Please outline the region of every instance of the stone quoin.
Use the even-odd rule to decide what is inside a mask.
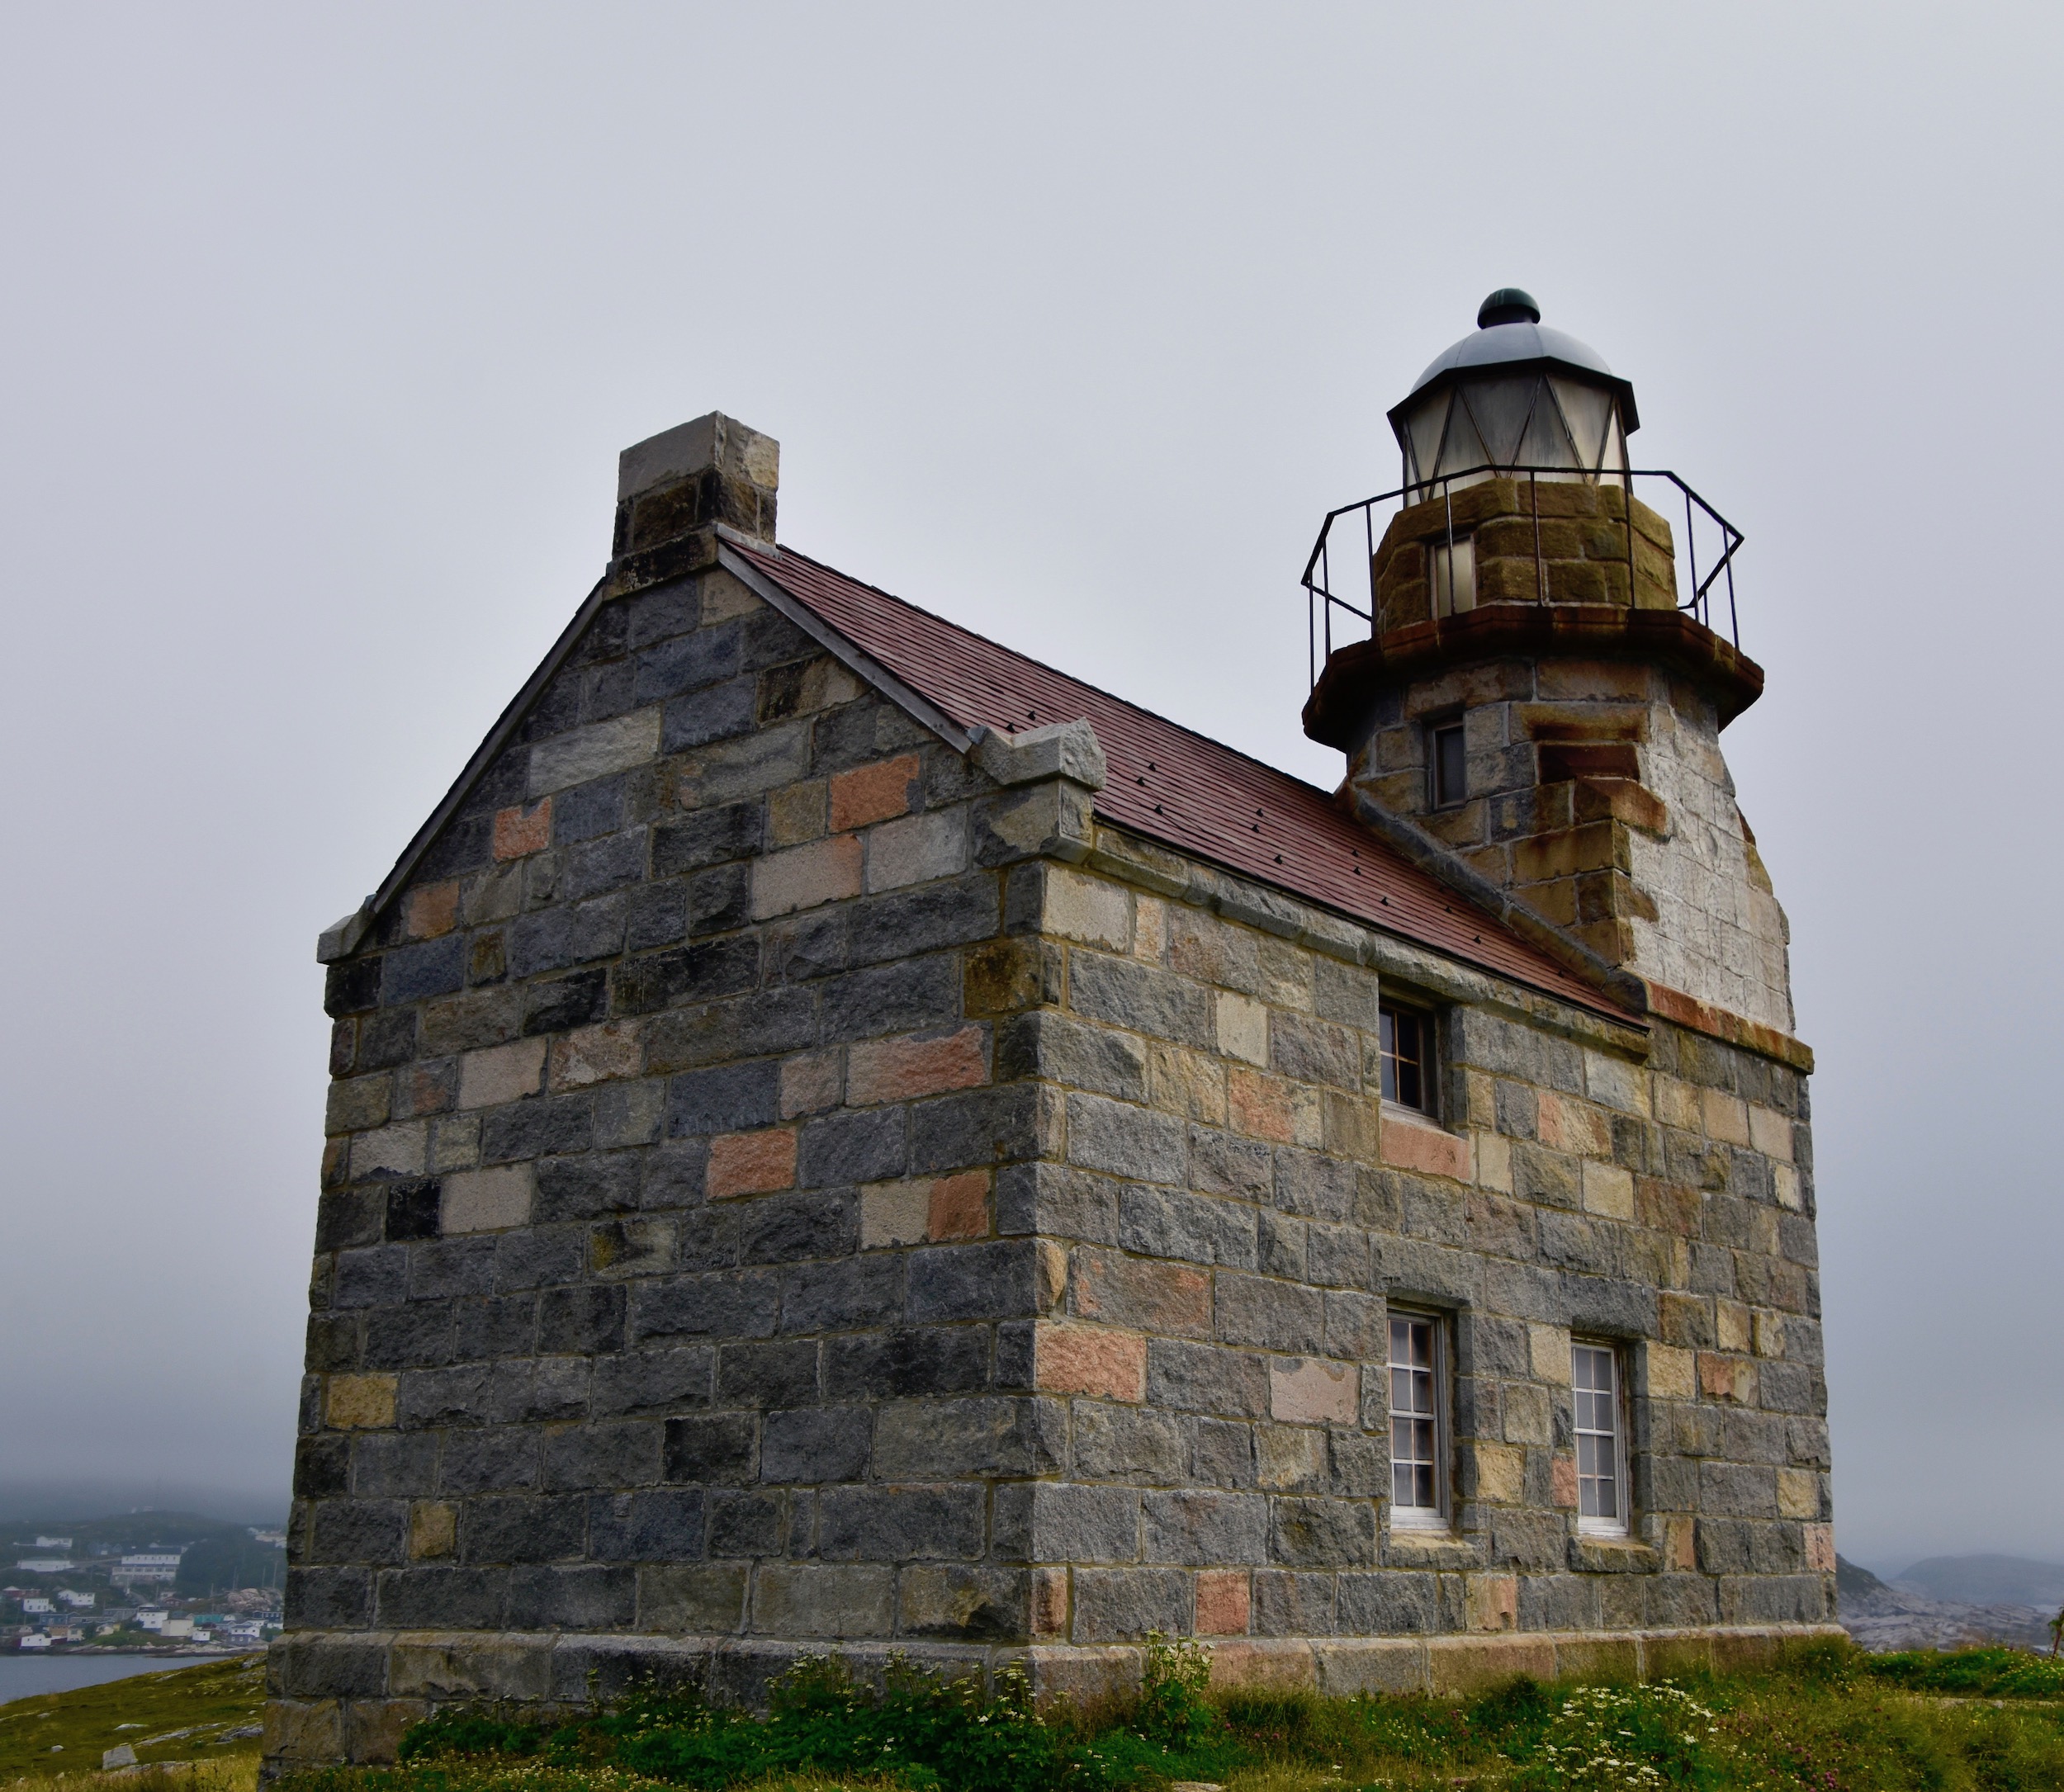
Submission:
[[[576,1705],[656,1673],[750,1701],[797,1653],[837,1647],[864,1668],[896,1649],[961,1673],[1022,1659],[1044,1693],[1093,1693],[1134,1676],[1147,1632],[1208,1637],[1217,1675],[1347,1691],[1463,1687],[1508,1676],[1735,1664],[1831,1623],[1834,1566],[1805,1049],[1792,1035],[1785,926],[1717,745],[1763,673],[1678,603],[1672,527],[1621,479],[1632,389],[1508,291],[1394,414],[1410,488],[1370,560],[1373,635],[1330,655],[1305,716],[1347,759],[1338,792],[1317,790],[776,544],[777,444],[716,414],[625,452],[608,570],[374,896],[321,939],[334,1032],[282,1638],[272,1649],[269,1761],[386,1761],[408,1723],[452,1702]]]

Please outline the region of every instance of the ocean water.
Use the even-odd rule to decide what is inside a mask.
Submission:
[[[49,1656],[10,1649],[0,1653],[0,1702],[95,1685],[138,1674],[196,1665],[197,1658],[168,1659],[152,1655]]]

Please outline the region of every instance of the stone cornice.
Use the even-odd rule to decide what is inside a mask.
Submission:
[[[1637,660],[1661,665],[1685,677],[1713,698],[1722,727],[1761,697],[1765,679],[1762,668],[1729,642],[1681,611],[1631,608],[1607,604],[1493,603],[1457,616],[1411,624],[1333,650],[1304,709],[1304,731],[1313,739],[1348,751],[1371,710],[1373,697],[1383,688],[1459,664],[1498,659],[1580,658]]]

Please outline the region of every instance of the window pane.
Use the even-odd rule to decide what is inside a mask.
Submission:
[[[1400,1105],[1416,1109],[1424,1109],[1423,1091],[1419,1067],[1416,1062],[1400,1058],[1398,1067],[1396,1099]]]
[[[1438,1392],[1436,1365],[1437,1340],[1434,1320],[1393,1316],[1389,1323],[1391,1405],[1390,1437],[1393,1473],[1392,1498],[1399,1507],[1437,1513],[1440,1499],[1438,1461],[1440,1428],[1435,1407]]]
[[[1432,732],[1436,804],[1443,806],[1465,801],[1467,791],[1465,740],[1463,727],[1458,726],[1439,728]]]
[[[1408,1011],[1385,1008],[1380,1010],[1380,1052],[1382,1071],[1383,1094],[1386,1098],[1422,1112],[1428,1111],[1427,1079],[1424,1073],[1427,1029],[1422,1018]]]
[[[1619,1483],[1622,1461],[1617,1355],[1610,1348],[1572,1344],[1573,1411],[1574,1418],[1579,1519],[1594,1520],[1600,1528],[1620,1529],[1624,1506]]]

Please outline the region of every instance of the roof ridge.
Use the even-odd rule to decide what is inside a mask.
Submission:
[[[1331,804],[1337,794],[1219,739],[996,639],[864,579],[859,579],[802,551],[782,546],[778,555],[792,555],[826,574],[927,618],[985,645],[1015,657],[1115,703],[1133,710],[1286,781]],[[764,559],[764,550],[747,550]]]

